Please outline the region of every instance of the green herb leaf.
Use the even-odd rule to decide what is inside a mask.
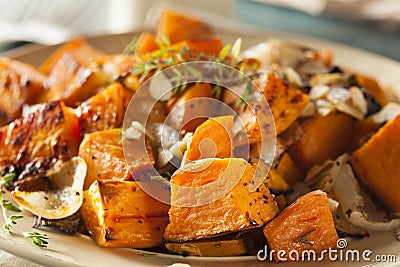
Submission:
[[[238,38],[234,43],[231,50],[232,57],[236,60],[238,60],[238,59],[240,55],[241,50],[242,40],[241,38]]]
[[[1,203],[4,208],[9,211],[20,212],[22,211],[17,207],[12,204],[13,203],[8,200],[2,200],[2,203]]]
[[[48,243],[48,241],[46,241],[50,238],[45,234],[44,234],[36,232],[23,232],[23,236],[32,240],[33,244],[41,248],[43,248],[47,247]]]
[[[218,57],[218,59],[222,61],[223,60],[225,59],[229,52],[232,46],[231,44],[228,44],[222,48],[217,57]]]
[[[311,245],[312,247],[314,244],[314,242],[313,241],[309,242],[311,241],[308,241],[308,235],[309,235],[316,230],[315,228],[305,233],[298,238],[298,242]]]

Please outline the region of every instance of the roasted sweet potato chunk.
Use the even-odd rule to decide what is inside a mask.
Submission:
[[[105,82],[102,75],[92,71],[89,67],[90,60],[94,57],[103,55],[103,53],[93,49],[82,39],[75,39],[59,48],[41,67],[42,72],[49,75],[49,77],[45,82],[45,88],[48,90],[44,90],[42,95],[39,97],[39,101],[43,102],[59,100],[63,101],[69,106],[75,107],[85,100],[96,93],[99,87],[103,86]]]
[[[201,256],[205,257],[222,256],[235,256],[245,254],[247,250],[246,244],[242,238],[231,239],[221,238],[206,240],[189,242],[181,243],[169,243],[165,244],[165,246],[169,252],[178,254],[186,256]]]
[[[74,113],[61,102],[51,102],[42,105],[35,111],[14,121],[8,125],[0,129],[0,165],[14,164],[21,165],[25,164],[36,158],[54,158],[62,160],[67,160],[77,154],[80,140],[80,135],[78,121]]]
[[[348,144],[352,137],[353,119],[349,116],[343,113],[334,113],[336,112],[328,114],[327,116],[319,116],[308,119],[301,123],[300,126],[304,133],[304,135],[297,141],[289,147],[289,153],[293,160],[303,171],[307,171],[313,164],[321,164],[328,159],[333,159],[345,152]]]
[[[96,132],[85,135],[83,140],[80,146],[78,155],[86,161],[87,165],[87,173],[84,185],[84,189],[86,189],[96,180],[107,180],[111,179],[116,180],[131,180],[132,178],[128,164],[125,159],[122,144],[122,129],[111,129]],[[139,157],[138,158],[135,166],[139,168],[150,164]],[[147,143],[147,149],[146,153],[151,157],[151,163],[154,163],[154,159],[151,147],[149,143]],[[134,163],[131,163],[130,167],[133,167]]]
[[[298,117],[302,111],[309,101],[308,96],[300,91],[289,86],[281,79],[272,73],[268,73],[267,83],[264,89],[263,88],[263,93],[268,103],[273,114],[275,120],[275,124],[276,132],[278,135],[287,129]]]
[[[84,199],[83,204],[80,210],[86,226],[93,238],[99,246],[104,247],[148,248],[157,246],[161,244],[163,232],[168,222],[168,212],[169,206],[156,200],[143,191],[136,182],[130,181],[117,181],[95,181],[88,190],[84,191]]]
[[[353,153],[350,158],[350,161],[357,176],[370,190],[378,196],[381,201],[395,212],[400,214],[400,195],[398,191],[399,185],[400,161],[399,154],[400,156],[400,116],[398,116],[390,121],[379,130],[376,134],[371,137],[367,143]]]
[[[273,218],[279,211],[273,197],[264,183],[255,191],[250,193],[249,188],[254,172],[252,166],[242,159],[226,158],[228,159],[208,159],[188,164],[175,172],[171,179],[172,184],[193,188],[209,184],[222,177],[224,172],[240,175],[239,180],[233,189],[220,198],[204,205],[193,206],[175,205],[176,201],[181,201],[197,199],[202,199],[207,196],[214,195],[214,193],[222,189],[217,186],[201,191],[199,195],[195,196],[191,195],[185,195],[172,187],[171,197],[173,205],[169,212],[169,216],[170,222],[167,227],[164,236],[165,243],[173,243],[200,240],[242,230],[251,229],[263,225]]]
[[[158,49],[159,47],[157,44],[155,37],[150,33],[146,32],[143,32],[139,37],[135,45],[135,53],[143,54],[151,52]]]
[[[121,85],[116,83],[111,85],[101,92],[90,98],[77,107],[77,113],[79,120],[82,134],[103,130],[120,127],[124,118],[125,108],[125,98],[126,98],[124,89]]]
[[[275,218],[264,227],[264,234],[267,240],[269,250],[277,252],[281,250],[285,251],[287,259],[289,260],[289,253],[294,250],[300,254],[305,250],[313,250],[318,254],[324,249],[328,249],[331,247],[336,247],[336,243],[338,239],[330,209],[329,210],[327,195],[322,191],[318,190],[309,193],[298,198],[295,202],[285,209]],[[276,252],[273,254],[275,261],[278,261]]]
[[[233,145],[231,141],[233,133],[232,135],[233,116],[222,116],[220,117],[210,118],[199,126],[194,133],[187,150],[185,156],[185,161],[191,161],[206,158],[228,158],[232,156]]]
[[[0,57],[0,114],[5,116],[3,124],[0,121],[0,126],[1,126],[15,119],[21,115],[23,104],[32,104],[36,102],[36,96],[40,93],[43,88],[43,83],[46,77],[37,70],[34,67],[24,63],[9,59]]]
[[[199,19],[193,17],[189,17],[176,11],[170,10],[165,10],[162,14],[159,20],[156,30],[156,34],[158,39],[163,40],[164,36],[166,36],[173,43],[186,40],[192,40],[196,41],[210,39],[213,35],[213,31],[209,26]]]

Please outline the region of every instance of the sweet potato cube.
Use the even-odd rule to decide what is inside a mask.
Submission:
[[[173,43],[186,40],[191,40],[196,41],[208,39],[212,39],[213,33],[211,27],[206,24],[201,20],[197,18],[193,17],[189,17],[184,14],[171,10],[165,10],[161,15],[156,30],[156,35],[158,39],[163,40],[164,36],[166,36]]]
[[[245,254],[248,250],[246,246],[245,241],[241,238],[232,238],[223,237],[219,238],[215,238],[208,240],[195,241],[191,242],[177,243],[169,243],[165,244],[165,246],[169,252],[186,256],[214,257],[217,256],[221,257],[226,256],[235,256]]]
[[[96,132],[85,135],[83,140],[80,146],[78,155],[86,161],[87,165],[87,172],[84,185],[84,189],[86,189],[96,180],[106,180],[110,179],[117,180],[131,180],[132,176],[128,164],[125,159],[122,144],[122,129],[111,129]],[[135,164],[131,163],[131,167],[142,168],[147,168],[149,163],[137,157],[137,161]],[[151,163],[155,163],[150,144],[147,142],[147,149],[146,153],[151,157]]]
[[[301,138],[289,147],[289,153],[294,162],[304,171],[307,171],[313,164],[322,164],[325,160],[337,158],[341,154],[345,152],[348,144],[352,138],[353,120],[351,117],[346,114],[333,112],[325,116],[319,116],[308,119],[301,123],[300,126],[304,134]]]
[[[103,130],[121,127],[125,113],[125,89],[119,84],[115,83],[106,88],[105,90],[95,95],[84,102],[77,108],[77,113],[79,120],[82,134]]]
[[[296,183],[300,181],[304,178],[304,174],[302,172],[294,162],[290,156],[286,151],[281,158],[277,166],[276,167],[276,172],[291,186],[295,185]]]
[[[45,88],[48,90],[44,90],[42,95],[39,97],[39,101],[44,102],[59,100],[64,101],[69,106],[75,107],[85,100],[96,93],[99,87],[103,86],[105,82],[103,76],[91,70],[89,67],[90,60],[94,57],[103,55],[104,54],[92,48],[82,39],[78,39],[71,41],[58,49],[44,64],[41,69],[44,73],[49,75],[49,77],[45,82]]]
[[[42,74],[32,66],[27,64],[10,59],[0,57],[0,116],[5,115],[6,117],[3,123],[7,123],[15,119],[21,115],[23,104],[32,104],[36,102],[36,96],[40,93],[43,88],[43,83],[46,78],[46,76]]]
[[[295,202],[285,209],[274,219],[264,227],[264,234],[267,240],[269,251],[277,251],[282,250],[286,251],[287,256],[292,250],[296,250],[300,255],[305,250],[311,250],[315,251],[317,256],[323,249],[329,249],[329,247],[336,247],[336,243],[338,239],[330,209],[329,210],[327,195],[322,191],[318,190],[309,193],[298,198]],[[276,253],[273,254],[275,261],[278,261]]]
[[[77,154],[80,140],[80,135],[78,122],[77,118],[71,109],[67,107],[61,102],[51,102],[42,105],[35,111],[10,123],[9,125],[0,128],[0,165],[5,166],[9,164],[24,165],[36,158],[68,160]]]
[[[232,156],[233,145],[231,141],[233,133],[232,135],[233,116],[221,116],[219,117],[211,118],[206,121],[196,128],[185,155],[185,160],[190,161],[207,158],[228,158]]]
[[[279,78],[273,73],[268,73],[267,82],[265,88],[263,89],[263,93],[268,103],[273,114],[275,120],[275,124],[276,132],[278,135],[284,131],[298,118],[302,111],[309,101],[308,96],[298,90],[287,85],[283,80]]]
[[[160,202],[156,200],[143,191],[137,183],[132,181],[119,181],[105,180],[103,181],[95,181],[88,190],[84,191],[84,200],[80,210],[86,226],[93,238],[99,246],[104,247],[148,248],[157,246],[161,244],[165,227],[168,222],[168,213],[169,205]]]
[[[397,213],[400,213],[400,195],[398,190],[399,186],[400,160],[400,116],[398,116],[387,123],[374,135],[369,140],[369,141],[351,155],[350,161],[357,176],[383,203]]]
[[[135,45],[135,53],[143,54],[151,52],[158,49],[159,47],[156,42],[155,38],[152,34],[147,32],[143,32],[139,37]]]
[[[233,175],[238,174],[240,179],[233,188],[220,198],[215,199],[209,197],[222,190],[220,186],[211,186],[199,192],[196,196],[192,195],[187,195],[185,191],[180,191],[173,186],[171,192],[171,201],[172,205],[169,214],[170,221],[166,229],[164,236],[164,243],[172,243],[200,240],[241,230],[251,229],[265,224],[269,221],[277,214],[279,210],[273,197],[264,183],[255,191],[250,193],[249,188],[254,172],[252,166],[243,159],[228,158],[226,159],[206,159],[188,164],[175,172],[171,179],[172,184],[191,188],[196,187],[204,186],[221,179],[225,182],[230,182],[222,178],[222,174],[225,172]],[[202,200],[206,197],[210,202],[192,206],[186,200],[190,201]],[[231,175],[231,180],[235,180]]]

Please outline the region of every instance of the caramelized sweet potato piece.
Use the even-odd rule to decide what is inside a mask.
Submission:
[[[386,98],[385,92],[376,80],[372,77],[368,76],[359,73],[357,74],[356,75],[356,79],[359,85],[367,90],[376,100],[382,107],[386,105],[388,102]]]
[[[5,116],[4,121],[0,123],[1,126],[15,119],[21,115],[23,104],[32,104],[36,102],[36,96],[43,90],[43,83],[46,77],[34,68],[34,67],[27,64],[10,59],[0,57],[0,116]]]
[[[40,66],[39,70],[46,75],[50,75],[54,70],[57,66],[59,61],[67,54],[73,56],[76,61],[81,65],[86,65],[90,59],[95,57],[104,55],[102,52],[93,48],[82,38],[77,38],[64,44],[60,47]]]
[[[169,206],[154,199],[141,189],[136,182],[130,181],[95,181],[88,190],[84,191],[84,200],[80,212],[87,228],[98,245],[102,247],[114,247],[145,248],[154,247],[161,244],[163,232],[168,222],[168,212]]]
[[[84,189],[87,189],[96,180],[106,180],[110,179],[117,180],[131,180],[132,178],[128,165],[125,159],[122,144],[122,129],[111,129],[96,132],[85,135],[83,140],[80,146],[78,155],[86,161],[87,165],[87,172],[84,185]],[[137,158],[136,167],[139,168],[144,165],[146,166],[149,163],[140,158]],[[154,159],[150,143],[147,143],[147,152],[151,159],[154,165]],[[133,167],[133,163],[131,163],[131,167]]]
[[[42,95],[39,97],[39,101],[44,102],[59,100],[63,100],[66,104],[66,105],[74,107],[96,93],[99,87],[103,86],[105,82],[104,77],[93,71],[89,68],[89,63],[92,57],[101,56],[104,54],[89,46],[83,39],[75,39],[59,48],[41,67],[42,72],[49,75],[49,77],[45,82],[45,88],[48,90],[44,90]]]
[[[300,126],[304,133],[304,135],[297,141],[289,147],[289,153],[293,160],[303,171],[307,171],[313,164],[321,164],[328,159],[333,159],[344,153],[351,138],[353,126],[353,119],[348,115],[341,113],[331,113],[326,116],[319,116],[308,119],[301,123]]]
[[[192,40],[197,41],[202,40],[211,39],[213,35],[213,32],[211,28],[201,20],[194,17],[189,17],[176,11],[170,10],[165,10],[161,15],[156,30],[156,34],[158,39],[162,40],[164,36],[168,37],[172,44],[181,41],[188,40]]]
[[[169,243],[165,244],[165,246],[169,252],[186,256],[193,256],[212,257],[219,256],[217,257],[242,255],[247,252],[247,248],[245,243],[242,238],[231,239],[222,237],[223,238],[219,238],[208,240],[196,241],[181,243]]]
[[[294,162],[288,153],[284,153],[279,162],[276,168],[276,172],[291,186],[292,186],[303,179],[304,175]]]
[[[183,132],[192,132],[202,123],[207,119],[200,116],[199,118],[198,114],[205,114],[205,111],[210,109],[209,105],[203,101],[203,103],[201,100],[197,101],[196,100],[190,101],[188,100],[204,97],[211,98],[213,97],[212,88],[208,83],[199,83],[201,84],[196,84],[187,89],[182,95],[177,98],[171,98],[167,105],[168,111],[170,112],[176,108],[178,110],[176,114],[182,114],[182,116],[177,116],[169,117],[167,124],[169,124],[178,130],[183,130]],[[190,119],[194,117],[196,119]]]
[[[143,32],[139,37],[136,43],[135,48],[135,53],[143,54],[151,52],[158,49],[159,47],[156,42],[155,38],[152,34],[147,32]]]
[[[309,193],[298,198],[295,202],[285,209],[275,218],[264,227],[264,234],[267,240],[268,246],[270,251],[274,250],[275,252],[282,250],[286,252],[286,257],[289,261],[289,254],[292,250],[296,250],[300,256],[303,250],[311,250],[315,251],[317,256],[323,249],[328,249],[331,247],[336,247],[336,243],[338,239],[330,209],[329,210],[327,195],[322,191],[318,190]],[[275,261],[278,261],[276,253],[273,254]]]
[[[222,116],[220,117],[210,118],[199,126],[197,128],[193,135],[185,155],[185,161],[191,161],[207,158],[228,158],[232,156],[233,145],[231,141],[232,139],[232,134],[233,116]]]
[[[362,120],[358,120],[353,122],[353,129],[351,139],[349,142],[347,150],[351,152],[359,148],[360,147],[380,128],[379,124],[378,124],[371,119],[366,119]]]
[[[92,97],[77,107],[77,113],[79,120],[82,134],[103,130],[120,127],[122,124],[125,112],[125,89],[119,84],[116,83],[111,85],[101,92]]]
[[[226,171],[236,173],[240,175],[240,179],[233,189],[220,198],[204,205],[196,206],[182,206],[172,205],[169,213],[169,217],[170,221],[166,229],[164,236],[164,242],[167,243],[185,242],[205,239],[241,230],[251,229],[263,225],[273,218],[279,211],[273,197],[264,183],[255,191],[250,193],[249,188],[254,172],[252,166],[242,159],[226,158],[228,159],[208,159],[188,164],[175,172],[171,179],[172,184],[188,187],[196,187],[203,186],[221,178],[222,173]],[[183,195],[172,187],[171,198],[173,203],[184,199],[193,200],[194,196]],[[202,198],[216,193],[208,190],[203,190],[197,197]],[[213,187],[209,189],[219,191],[222,189]]]
[[[400,214],[400,196],[398,192],[399,184],[400,162],[399,156],[400,154],[400,116],[398,116],[387,123],[374,135],[369,140],[369,141],[351,155],[350,161],[357,176],[370,190],[378,196],[381,201],[395,212]]]
[[[275,121],[275,126],[277,135],[278,135],[287,129],[298,117],[302,111],[309,101],[308,96],[304,94],[298,90],[286,85],[284,81],[272,73],[268,73],[268,77],[266,85],[264,89],[263,88],[263,93],[269,105],[274,117]]]
[[[62,160],[67,160],[77,154],[80,140],[80,136],[78,120],[73,112],[61,102],[51,102],[42,105],[35,111],[14,121],[8,125],[0,128],[0,165],[15,164],[22,165],[27,163],[36,158],[56,158]]]
[[[187,40],[183,41],[173,44],[169,47],[170,52],[160,52],[160,50],[156,50],[150,53],[150,55],[146,54],[147,55],[140,55],[139,60],[146,61],[150,57],[155,58],[158,54],[160,59],[170,58],[174,56],[174,54],[181,54],[184,50],[188,48],[192,54],[191,59],[188,55],[184,55],[184,60],[192,60],[196,56],[201,56],[200,53],[210,56],[216,56],[220,52],[223,47],[223,42],[219,39],[208,39],[210,40],[197,41],[193,41]]]
[[[269,190],[275,195],[278,195],[283,193],[289,190],[290,188],[288,184],[287,183],[277,171],[273,168],[272,168],[268,170],[268,166],[264,161],[257,159],[251,159],[250,161],[253,166],[262,177],[265,177],[264,180],[268,185]]]

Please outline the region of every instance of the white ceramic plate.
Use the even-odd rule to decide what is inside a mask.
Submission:
[[[39,249],[32,245],[30,241],[19,235],[7,235],[4,231],[0,231],[0,249],[43,265],[52,266],[152,266],[166,266],[176,263],[187,263],[193,266],[263,266],[267,265],[278,266],[272,263],[261,262],[254,256],[211,258],[188,257],[160,254],[149,256],[146,252],[130,249],[106,249],[98,247],[89,237],[77,234],[73,236],[52,232],[47,232],[50,238],[48,249]],[[374,75],[384,85],[398,86],[398,76],[400,72],[400,63],[365,51],[334,43],[313,38],[278,32],[258,32],[247,29],[245,33],[228,33],[224,31],[220,36],[227,42],[231,42],[238,37],[242,37],[245,47],[264,41],[269,38],[274,38],[294,41],[321,49],[329,49],[334,51],[336,64],[350,67],[366,74]],[[367,248],[372,251],[371,259],[378,255],[396,255],[398,264],[400,261],[400,242],[396,240],[392,231],[383,233],[371,233],[370,237],[359,240],[348,240],[348,249],[357,249],[361,252]],[[123,35],[104,36],[88,39],[92,45],[109,53],[120,53],[134,34],[125,34]],[[8,55],[20,60],[38,65],[56,48],[52,47],[25,47]],[[335,266],[386,265],[390,263],[367,262],[334,262],[326,261],[327,266]],[[31,227],[33,219],[29,215],[18,221],[18,231],[34,231]],[[321,263],[286,263],[285,266],[319,266]],[[0,217],[0,226],[5,223]],[[399,93],[400,87],[395,88]]]

